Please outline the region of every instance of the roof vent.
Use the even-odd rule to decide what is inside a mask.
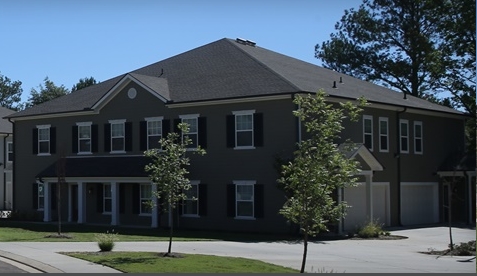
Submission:
[[[236,42],[244,45],[255,46],[256,44],[257,43],[253,41],[240,38],[236,38]]]

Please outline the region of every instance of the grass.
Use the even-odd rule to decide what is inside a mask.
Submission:
[[[263,262],[244,258],[224,257],[210,255],[190,254],[181,254],[181,257],[162,257],[161,253],[153,252],[129,252],[85,253],[72,252],[68,253],[62,253],[66,255],[111,267],[117,270],[127,273],[297,273],[297,270]]]

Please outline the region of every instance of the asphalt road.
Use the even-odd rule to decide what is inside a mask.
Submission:
[[[0,274],[9,273],[40,273],[39,271],[30,267],[17,262],[15,262],[6,258],[0,257]]]

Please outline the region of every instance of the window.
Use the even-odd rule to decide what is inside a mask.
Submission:
[[[111,213],[112,209],[112,197],[111,184],[104,184],[103,187],[103,213]]]
[[[125,120],[111,120],[113,121],[109,121],[109,122],[111,126],[111,152],[125,152]]]
[[[235,115],[235,148],[250,148],[254,147],[254,134],[253,115],[255,112],[253,109],[248,111],[237,111],[232,113]]]
[[[90,153],[92,152],[91,145],[91,127],[92,123],[90,122],[85,122],[83,123],[78,123],[76,124],[78,129],[78,153]]]
[[[198,138],[199,140],[198,133],[198,120],[199,114],[192,114],[190,115],[183,115],[179,116],[181,119],[182,123],[187,123],[189,126],[189,131],[185,133],[182,133],[182,137],[186,136],[190,138],[191,140],[191,144],[187,146],[187,148],[192,149],[196,149],[198,145]]]
[[[249,181],[239,181],[233,183],[236,184],[236,217],[250,218],[254,218],[254,186],[255,182]]]
[[[7,142],[7,162],[12,162],[13,160],[13,142]]]
[[[409,151],[409,143],[408,124],[408,120],[401,119],[400,122],[400,152],[403,153],[408,153]]]
[[[193,216],[197,216],[199,215],[198,210],[199,212],[199,185],[197,181],[191,181],[191,187],[189,190],[185,191],[186,197],[186,198],[183,203],[182,214],[184,215]]]
[[[150,202],[152,198],[152,185],[150,184],[141,184],[140,187],[140,214],[151,214],[152,212]]]
[[[363,115],[363,141],[366,147],[371,151],[373,151],[373,117],[369,115]]]
[[[156,117],[154,118],[145,118],[145,119],[147,123],[147,149],[159,148],[160,146],[159,141],[162,137],[162,123],[163,117]]]
[[[43,210],[44,208],[44,184],[42,183],[38,183],[38,204],[37,206],[38,210]]]
[[[379,146],[380,152],[389,152],[389,133],[388,118],[384,117],[380,117],[379,120]]]
[[[49,154],[50,152],[50,128],[49,124],[44,126],[37,126],[38,132],[38,154]]]
[[[415,121],[414,124],[414,152],[417,154],[422,154],[423,152],[423,135],[422,122],[420,121]]]

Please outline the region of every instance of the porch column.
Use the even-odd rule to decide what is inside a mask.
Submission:
[[[77,223],[82,224],[80,223],[85,223],[85,214],[86,216],[85,207],[86,207],[85,200],[85,191],[86,185],[82,182],[78,182],[78,218]]]
[[[373,203],[372,184],[372,172],[369,173],[365,175],[366,183],[366,199],[367,197],[366,207],[368,220],[371,222],[373,221]]]
[[[111,225],[119,225],[119,194],[118,183],[116,182],[111,182],[111,194],[112,198],[111,202],[112,206],[111,211],[112,212],[111,217]]]
[[[51,208],[50,189],[50,183],[46,182],[44,182],[43,185],[43,189],[44,189],[43,193],[44,197],[44,204],[43,208],[44,212],[44,216],[43,220],[44,222],[48,222],[51,221]]]
[[[152,191],[151,193],[152,195],[153,207],[152,205],[151,223],[151,227],[153,228],[157,228],[158,226],[158,205],[157,207],[158,201],[156,195],[155,197],[155,192],[157,189],[157,184],[153,183],[151,183],[151,187]]]
[[[68,190],[68,222],[72,222],[72,188],[70,183],[67,184]]]

